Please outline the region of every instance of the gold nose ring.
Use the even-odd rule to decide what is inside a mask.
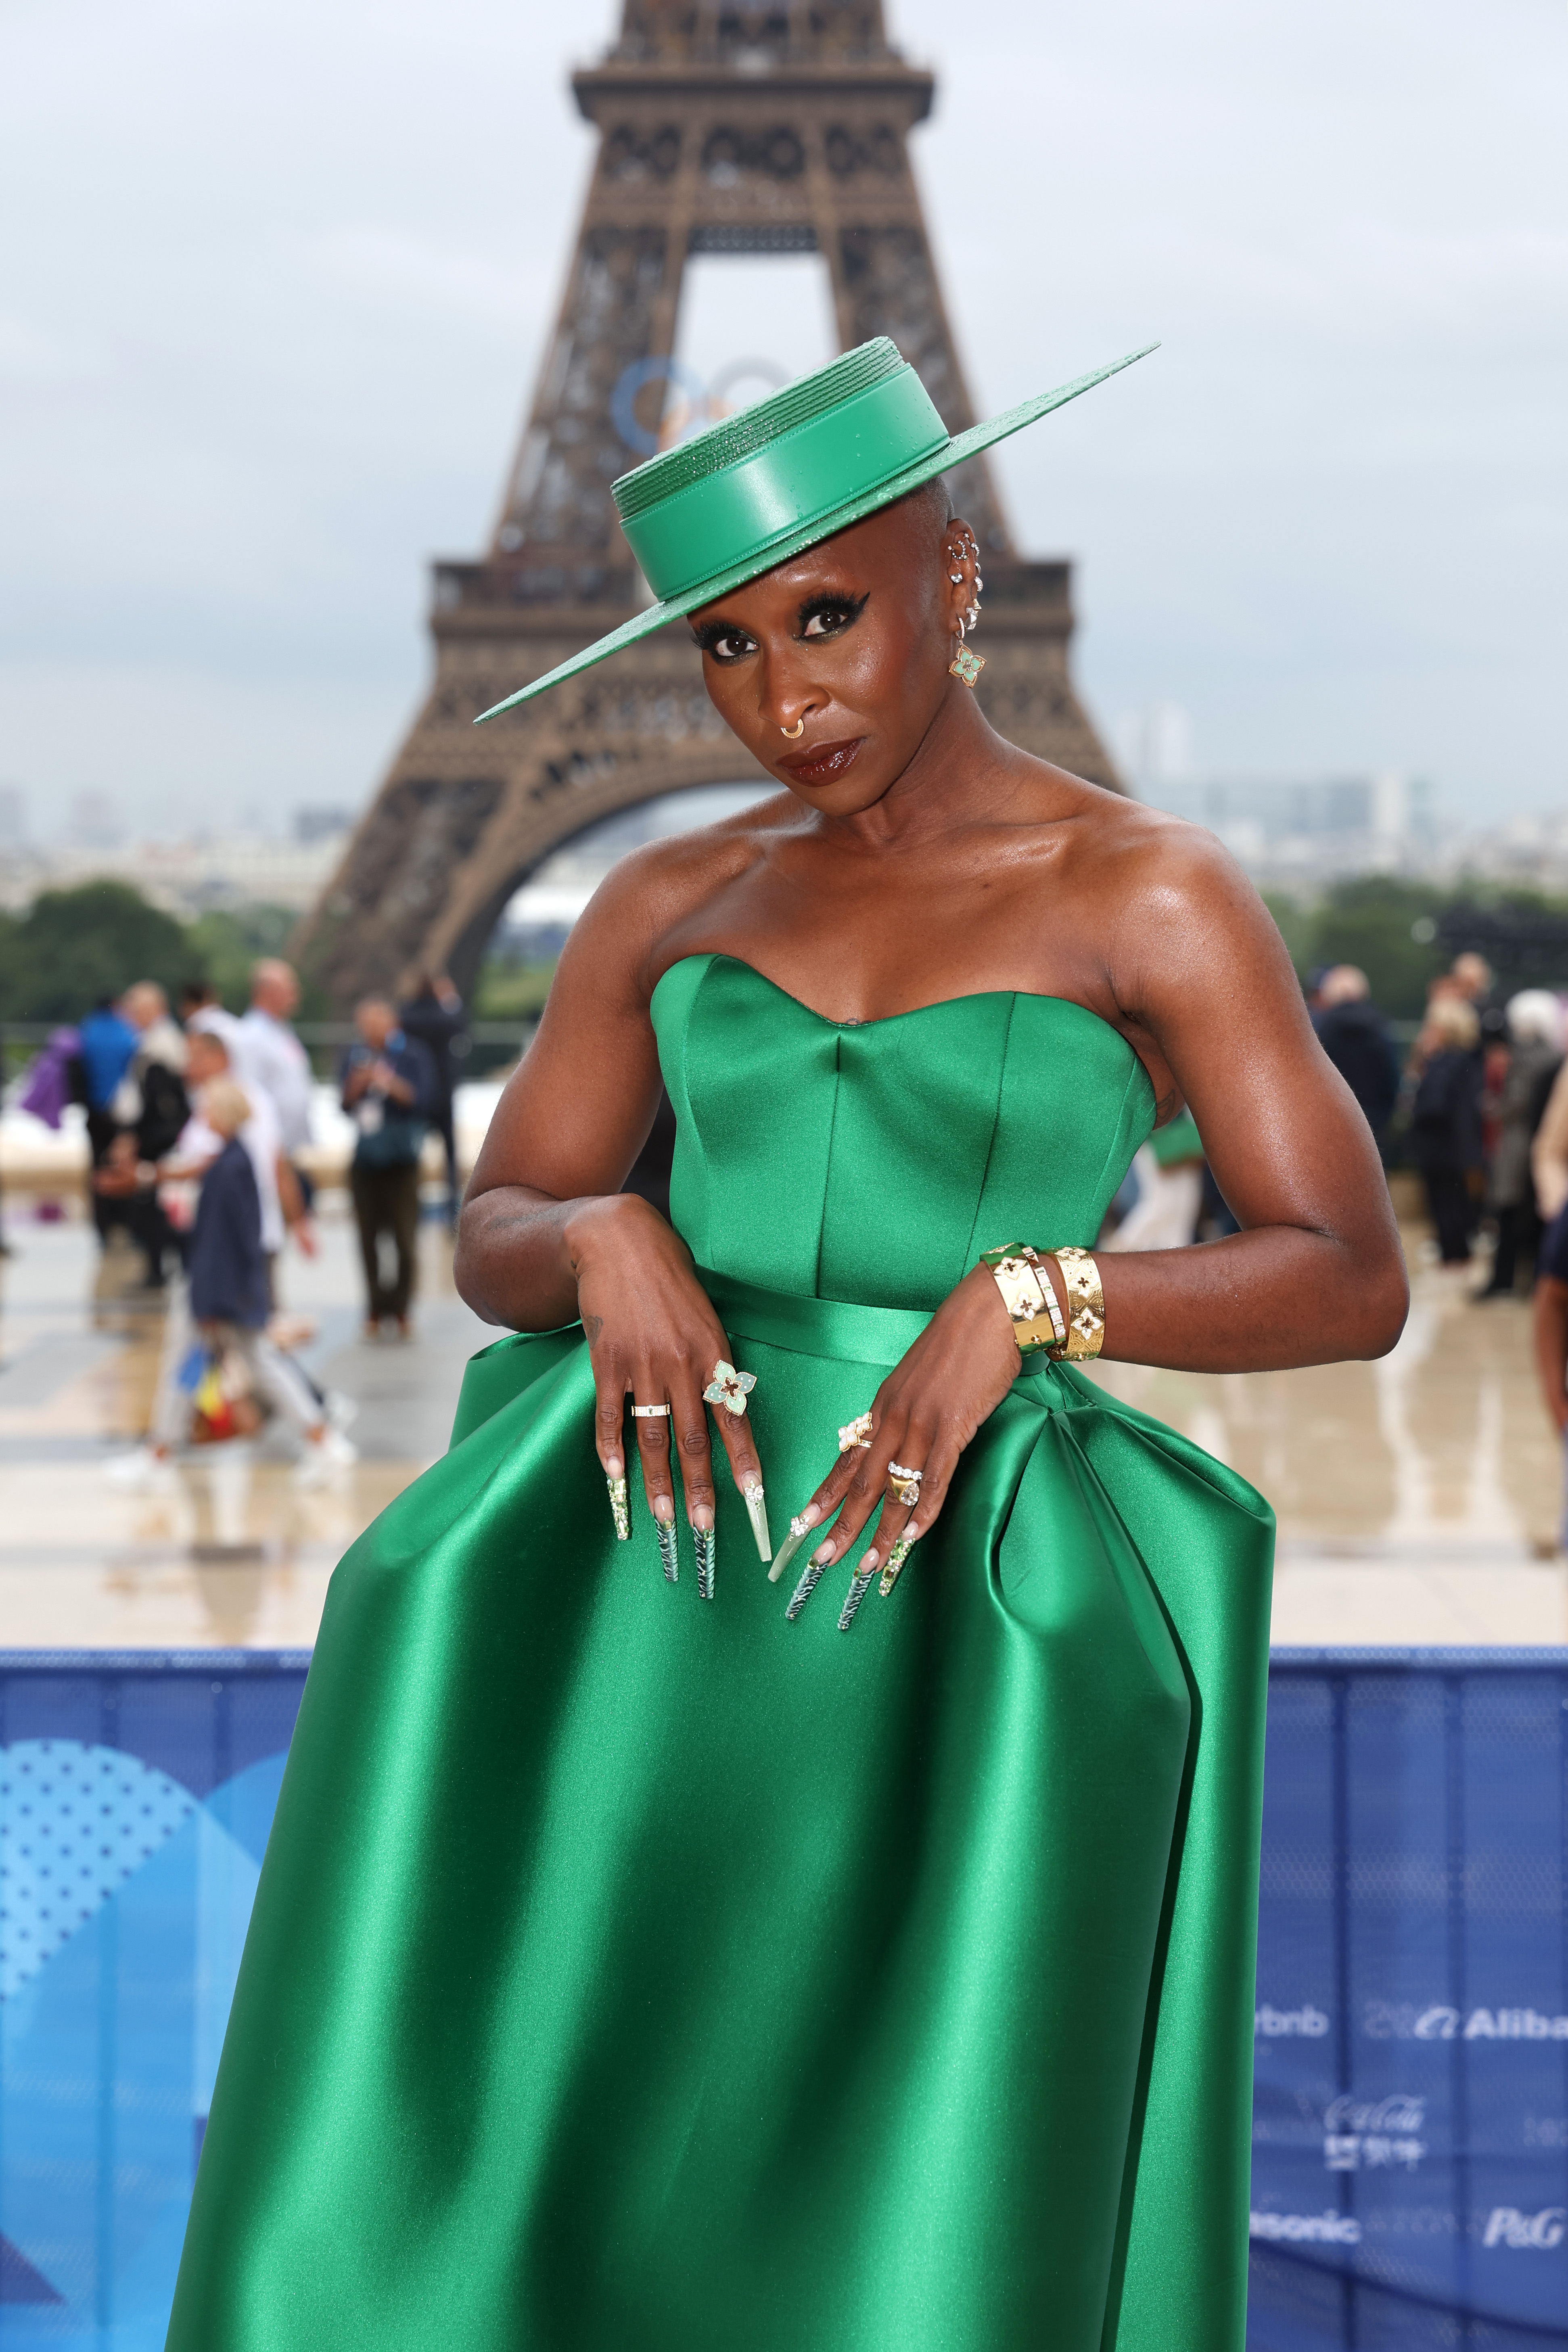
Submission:
[[[781,726],[780,730],[781,733],[790,740],[798,740],[804,731],[805,719],[803,715],[793,730]]]

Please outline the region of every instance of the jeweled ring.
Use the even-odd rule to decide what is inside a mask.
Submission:
[[[756,1384],[755,1376],[740,1371],[722,1359],[716,1363],[709,1383],[702,1392],[704,1401],[717,1406],[721,1406],[732,1415],[738,1417],[746,1412],[746,1395]]]
[[[872,1442],[873,1416],[868,1409],[840,1428],[837,1433],[839,1454],[854,1449],[868,1449]]]
[[[889,1465],[889,1488],[898,1502],[907,1507],[918,1505],[923,1471],[909,1467],[891,1461]]]
[[[669,1417],[670,1410],[668,1402],[655,1404],[644,1405],[634,1404],[632,1408],[633,1417],[641,1418]]]

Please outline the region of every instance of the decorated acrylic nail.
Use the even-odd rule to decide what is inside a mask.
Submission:
[[[606,1476],[606,1486],[617,1539],[623,1541],[629,1539],[629,1522],[627,1495],[627,1484],[625,1476]]]
[[[769,1570],[769,1580],[777,1582],[798,1550],[810,1536],[820,1517],[815,1506],[808,1506],[805,1513],[792,1517],[788,1535],[780,1548]]]
[[[916,1538],[906,1533],[899,1538],[891,1547],[879,1583],[879,1594],[884,1598],[890,1593]]]
[[[760,1483],[754,1481],[742,1490],[759,1557],[764,1563],[770,1561],[773,1556],[763,1489]]]
[[[715,1592],[716,1534],[712,1528],[705,1528],[694,1525],[691,1529],[696,1558],[698,1587],[700,1599],[712,1601]]]
[[[679,1570],[678,1542],[675,1523],[671,1520],[655,1519],[663,1572],[666,1580],[673,1584],[678,1580]]]
[[[842,1633],[849,1632],[861,1602],[875,1575],[875,1561],[869,1570],[863,1568],[856,1572],[853,1577],[837,1622],[837,1630]]]
[[[786,1611],[786,1621],[794,1622],[814,1591],[833,1556],[833,1545],[828,1543],[822,1546],[810,1560],[801,1577]]]

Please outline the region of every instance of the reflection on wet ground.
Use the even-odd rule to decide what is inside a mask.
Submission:
[[[1568,1583],[1557,1538],[1563,1509],[1563,1459],[1536,1391],[1527,1303],[1501,1299],[1473,1306],[1469,1294],[1479,1278],[1417,1267],[1409,1321],[1396,1349],[1384,1360],[1277,1373],[1202,1376],[1108,1364],[1097,1375],[1113,1392],[1184,1432],[1256,1485],[1274,1504],[1279,1530],[1272,1633],[1277,1643],[1559,1643],[1568,1641]]]
[[[115,1295],[138,1266],[112,1256],[100,1272],[93,1235],[81,1224],[11,1224],[15,1255],[0,1274],[0,1644],[19,1647],[293,1646],[312,1641],[332,1566],[357,1532],[445,1446],[464,1360],[494,1335],[455,1296],[445,1232],[426,1225],[414,1343],[366,1345],[360,1337],[358,1269],[351,1226],[329,1201],[320,1259],[289,1258],[283,1282],[288,1307],[313,1319],[318,1336],[300,1355],[319,1383],[353,1400],[358,1461],[303,1487],[281,1444],[210,1448],[137,1489],[115,1484],[104,1465],[133,1444],[147,1421],[163,1324],[157,1310]],[[1256,1484],[1274,1503],[1281,1529],[1274,1625],[1276,1641],[1301,1643],[1533,1643],[1568,1641],[1568,1586],[1555,1540],[1562,1505],[1559,1454],[1534,1391],[1526,1306],[1503,1301],[1475,1307],[1451,1275],[1418,1272],[1411,1322],[1395,1353],[1382,1363],[1214,1378],[1107,1365],[1097,1375],[1120,1396],[1178,1427]]]
[[[360,1273],[352,1226],[328,1198],[318,1260],[288,1257],[282,1281],[287,1307],[313,1321],[317,1337],[297,1352],[317,1382],[358,1408],[349,1431],[360,1461],[330,1469],[321,1486],[300,1486],[286,1443],[212,1446],[154,1473],[152,1483],[127,1488],[107,1473],[145,1429],[157,1368],[163,1318],[123,1287],[140,1273],[140,1259],[112,1252],[100,1273],[94,1237],[82,1224],[9,1224],[0,1328],[0,1643],[11,1647],[296,1646],[313,1641],[332,1566],[353,1538],[446,1444],[464,1361],[496,1335],[468,1312],[451,1286],[449,1245],[441,1226],[425,1226],[414,1342],[366,1344],[361,1336]]]

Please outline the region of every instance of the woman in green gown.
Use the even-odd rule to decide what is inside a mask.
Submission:
[[[463,1210],[458,1284],[504,1337],[469,1367],[449,1453],[366,1530],[333,1579],[266,1860],[203,2155],[169,2340],[175,2352],[1241,2352],[1245,2311],[1254,1937],[1272,1518],[1246,1483],[1036,1343],[1076,1312],[1068,1353],[1218,1371],[1379,1354],[1403,1322],[1404,1272],[1374,1148],[1352,1100],[1315,1045],[1282,945],[1258,898],[1208,836],[1029,758],[992,732],[971,693],[979,550],[949,507],[941,471],[1063,394],[951,444],[895,350],[869,345],[616,486],[626,534],[660,602],[519,700],[673,615],[689,614],[712,702],[782,792],[738,817],[628,856],[572,934],[537,1040],[501,1100]],[[1205,1247],[1109,1259],[1083,1263],[1134,1150],[1186,1101],[1242,1232]],[[664,1085],[678,1118],[669,1222],[621,1189]]]

